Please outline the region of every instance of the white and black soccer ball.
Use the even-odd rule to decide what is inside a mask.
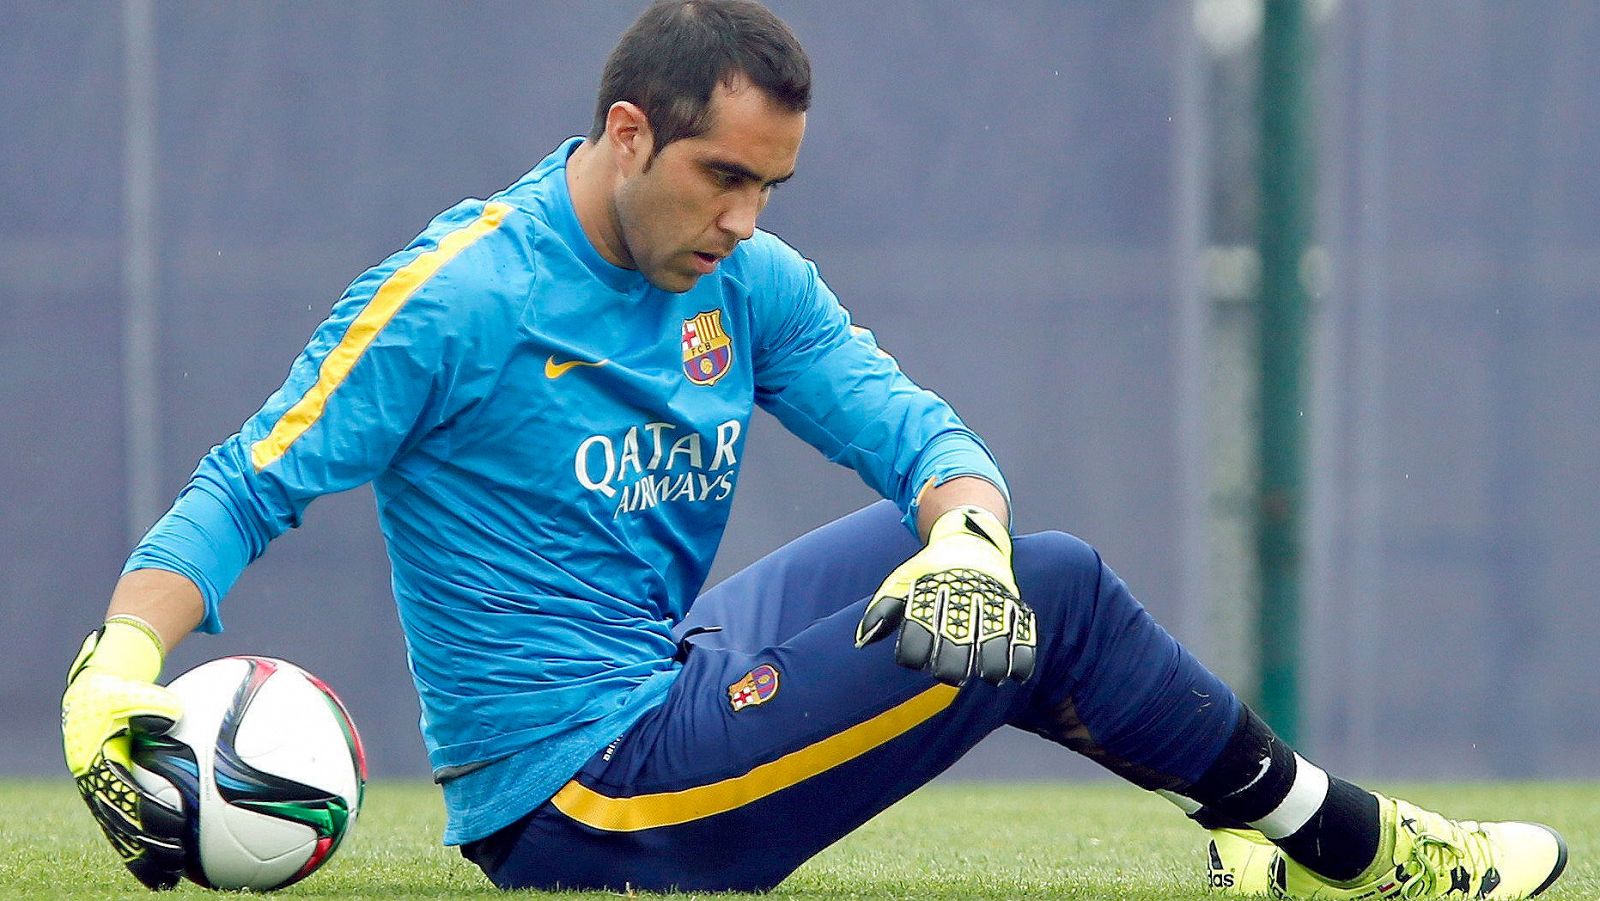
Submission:
[[[167,686],[181,697],[185,712],[166,736],[137,736],[134,747],[134,776],[144,788],[183,813],[186,824],[186,876],[207,888],[271,890],[299,881],[324,864],[350,832],[361,805],[366,777],[365,755],[353,722],[335,694],[318,678],[288,662],[268,657],[240,656],[209,661],[181,675]]]

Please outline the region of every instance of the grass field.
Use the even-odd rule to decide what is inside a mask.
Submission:
[[[1185,901],[1217,898],[1203,889],[1202,834],[1158,798],[1119,784],[1013,784],[1000,786],[936,785],[919,792],[807,864],[767,898],[1038,898]],[[370,786],[361,820],[350,841],[319,874],[279,894],[284,897],[342,899],[437,899],[501,895],[454,852],[437,844],[443,816],[435,787],[424,784],[381,781]],[[147,895],[116,862],[68,783],[0,780],[0,899],[120,899]],[[1392,787],[1406,798],[1464,816],[1537,818],[1557,826],[1567,837],[1573,854],[1565,878],[1542,897],[1551,901],[1600,900],[1600,864],[1592,853],[1600,839],[1600,784],[1529,783],[1490,785],[1425,785]],[[198,897],[210,894],[186,882],[170,898]],[[562,898],[617,896],[568,894]]]

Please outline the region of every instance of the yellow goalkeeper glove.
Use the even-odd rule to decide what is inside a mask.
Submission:
[[[165,653],[154,630],[139,617],[115,615],[86,639],[68,674],[68,686],[62,701],[62,731],[66,763],[90,811],[125,864],[145,887],[155,890],[172,888],[183,874],[183,813],[161,802],[138,785],[131,775],[131,730],[159,734],[171,729],[182,713],[177,696],[155,683]]]
[[[1011,539],[1006,529],[993,514],[974,505],[949,509],[934,522],[926,547],[893,571],[875,595],[857,629],[857,648],[881,639],[899,626],[896,662],[911,669],[926,670],[942,682],[959,686],[974,674],[995,685],[1009,678],[1025,682],[1034,669],[1036,650],[1035,614],[1019,597],[1011,562]]]

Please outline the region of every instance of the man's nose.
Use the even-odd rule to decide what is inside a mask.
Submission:
[[[753,235],[757,218],[762,207],[762,193],[758,191],[738,192],[719,218],[718,225],[724,231],[735,236],[740,241],[748,239]]]

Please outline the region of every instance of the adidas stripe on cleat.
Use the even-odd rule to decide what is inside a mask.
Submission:
[[[1266,896],[1274,860],[1279,850],[1259,832],[1252,830],[1228,829],[1208,830],[1207,857],[1208,887],[1220,894],[1238,897]]]

